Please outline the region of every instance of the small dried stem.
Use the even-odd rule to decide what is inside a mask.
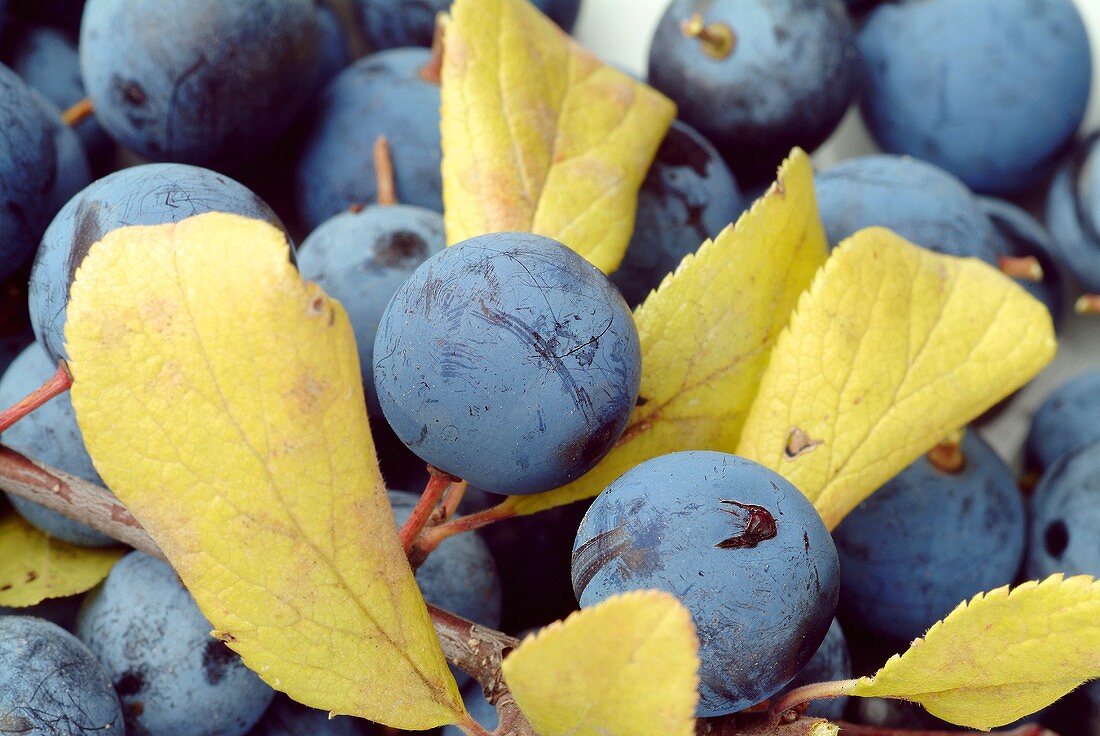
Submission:
[[[428,62],[420,71],[420,76],[423,80],[436,85],[441,84],[441,77],[444,53],[444,38],[447,26],[451,17],[445,12],[439,12],[436,16],[436,20],[431,48],[431,56]]]
[[[91,99],[86,97],[71,106],[62,112],[61,117],[62,122],[69,127],[74,127],[93,115],[94,109]]]
[[[736,35],[731,27],[723,23],[713,23],[707,24],[701,13],[695,13],[682,23],[681,30],[685,37],[698,39],[705,54],[716,60],[726,59],[731,55],[736,45]]]
[[[391,150],[386,136],[380,135],[376,140],[373,148],[374,164],[376,183],[376,198],[377,204],[385,206],[398,204],[395,182],[395,174]]]
[[[1082,315],[1089,315],[1100,314],[1100,295],[1096,294],[1084,294],[1078,298],[1075,304],[1075,313]]]
[[[999,269],[1006,275],[1014,279],[1031,282],[1042,282],[1044,275],[1043,268],[1037,259],[1033,256],[1016,257],[1006,256],[1001,256],[998,260]]]

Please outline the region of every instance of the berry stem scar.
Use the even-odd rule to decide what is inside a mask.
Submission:
[[[64,361],[60,361],[57,370],[46,382],[15,404],[0,413],[0,432],[5,431],[21,419],[57,396],[69,390],[72,385],[72,377]]]

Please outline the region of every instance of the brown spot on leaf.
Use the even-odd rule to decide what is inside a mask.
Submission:
[[[792,459],[808,453],[823,443],[821,440],[813,440],[802,428],[794,427],[789,432],[785,449],[785,455],[787,459]]]

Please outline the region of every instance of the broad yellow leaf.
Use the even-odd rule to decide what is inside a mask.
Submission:
[[[657,591],[639,591],[614,597],[548,627],[529,638],[502,662],[503,675],[518,705],[540,736],[652,736],[690,736],[695,733],[695,712],[697,701],[698,644],[689,613],[673,595]]]
[[[985,729],[1004,725],[1042,709],[1086,681],[1100,677],[1100,583],[1084,576],[1065,579],[1058,574],[1042,582],[1028,582],[1009,592],[1008,586],[977,596],[931,628],[923,639],[916,640],[908,651],[891,659],[873,678],[861,678],[851,693],[858,696],[899,698],[922,703],[934,716],[966,727]]]
[[[304,283],[291,263],[285,236],[268,223],[212,212],[171,225],[121,228],[92,247],[73,284],[66,334],[74,380],[72,399],[88,450],[103,479],[157,541],[221,637],[269,684],[311,707],[370,718],[399,728],[424,729],[461,719],[465,711],[399,542],[370,437],[353,334],[344,309],[312,284]]]
[[[778,182],[736,224],[689,256],[635,312],[643,354],[643,371],[639,403],[621,440],[597,467],[570,485],[542,494],[513,497],[506,501],[522,515],[598,494],[619,475],[647,459],[678,450],[705,449],[733,452],[775,342],[788,321],[800,294],[808,287],[827,255],[827,243],[817,212],[811,164],[806,154],[797,149],[780,170]]]
[[[93,549],[81,548],[52,538],[31,525],[9,506],[0,503],[0,606],[19,608],[35,605],[47,599],[68,596],[86,592],[104,579],[114,564],[123,554],[123,548]]]
[[[442,166],[446,232],[450,244],[488,232],[529,231],[558,239],[607,273],[619,266],[632,233],[640,185],[675,115],[675,106],[658,92],[597,60],[524,0],[456,0],[446,32],[442,73]]]
[[[1032,379],[1055,355],[1055,339],[1049,311],[1016,283],[985,263],[936,254],[911,244],[886,229],[874,228],[859,232],[836,249],[799,304],[788,329],[780,336],[746,425],[737,453],[766,465],[788,478],[813,502],[829,528],[834,528],[854,506],[944,438]]]

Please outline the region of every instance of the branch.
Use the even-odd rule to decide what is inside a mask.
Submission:
[[[97,485],[27,458],[0,444],[0,489],[32,501],[96,529],[151,556],[167,561],[163,553],[137,520],[109,491]],[[519,643],[518,639],[468,621],[429,604],[428,609],[446,659],[476,679],[500,714],[500,726],[495,733],[508,736],[536,736],[534,729],[519,710],[501,674],[501,662]],[[778,727],[767,710],[721,718],[699,719],[697,727],[697,736],[809,736],[821,719],[800,717],[790,710]],[[840,723],[842,734],[857,736],[941,736],[933,732],[894,730]],[[1045,736],[1051,733],[1031,725],[1002,733],[1014,736]]]
[[[0,445],[0,489],[27,499],[98,530],[119,541],[157,558],[166,559],[158,546],[125,507],[106,489],[60,470],[36,462],[7,447]]]
[[[136,549],[167,562],[167,558],[133,515],[105,488],[46,465],[38,463],[0,444],[0,489],[29,500],[96,529]],[[472,676],[481,684],[490,702],[497,706],[501,717],[500,733],[512,736],[535,736],[535,732],[517,707],[501,676],[500,663],[519,641],[495,630],[475,624],[429,604],[428,609],[447,660]]]

